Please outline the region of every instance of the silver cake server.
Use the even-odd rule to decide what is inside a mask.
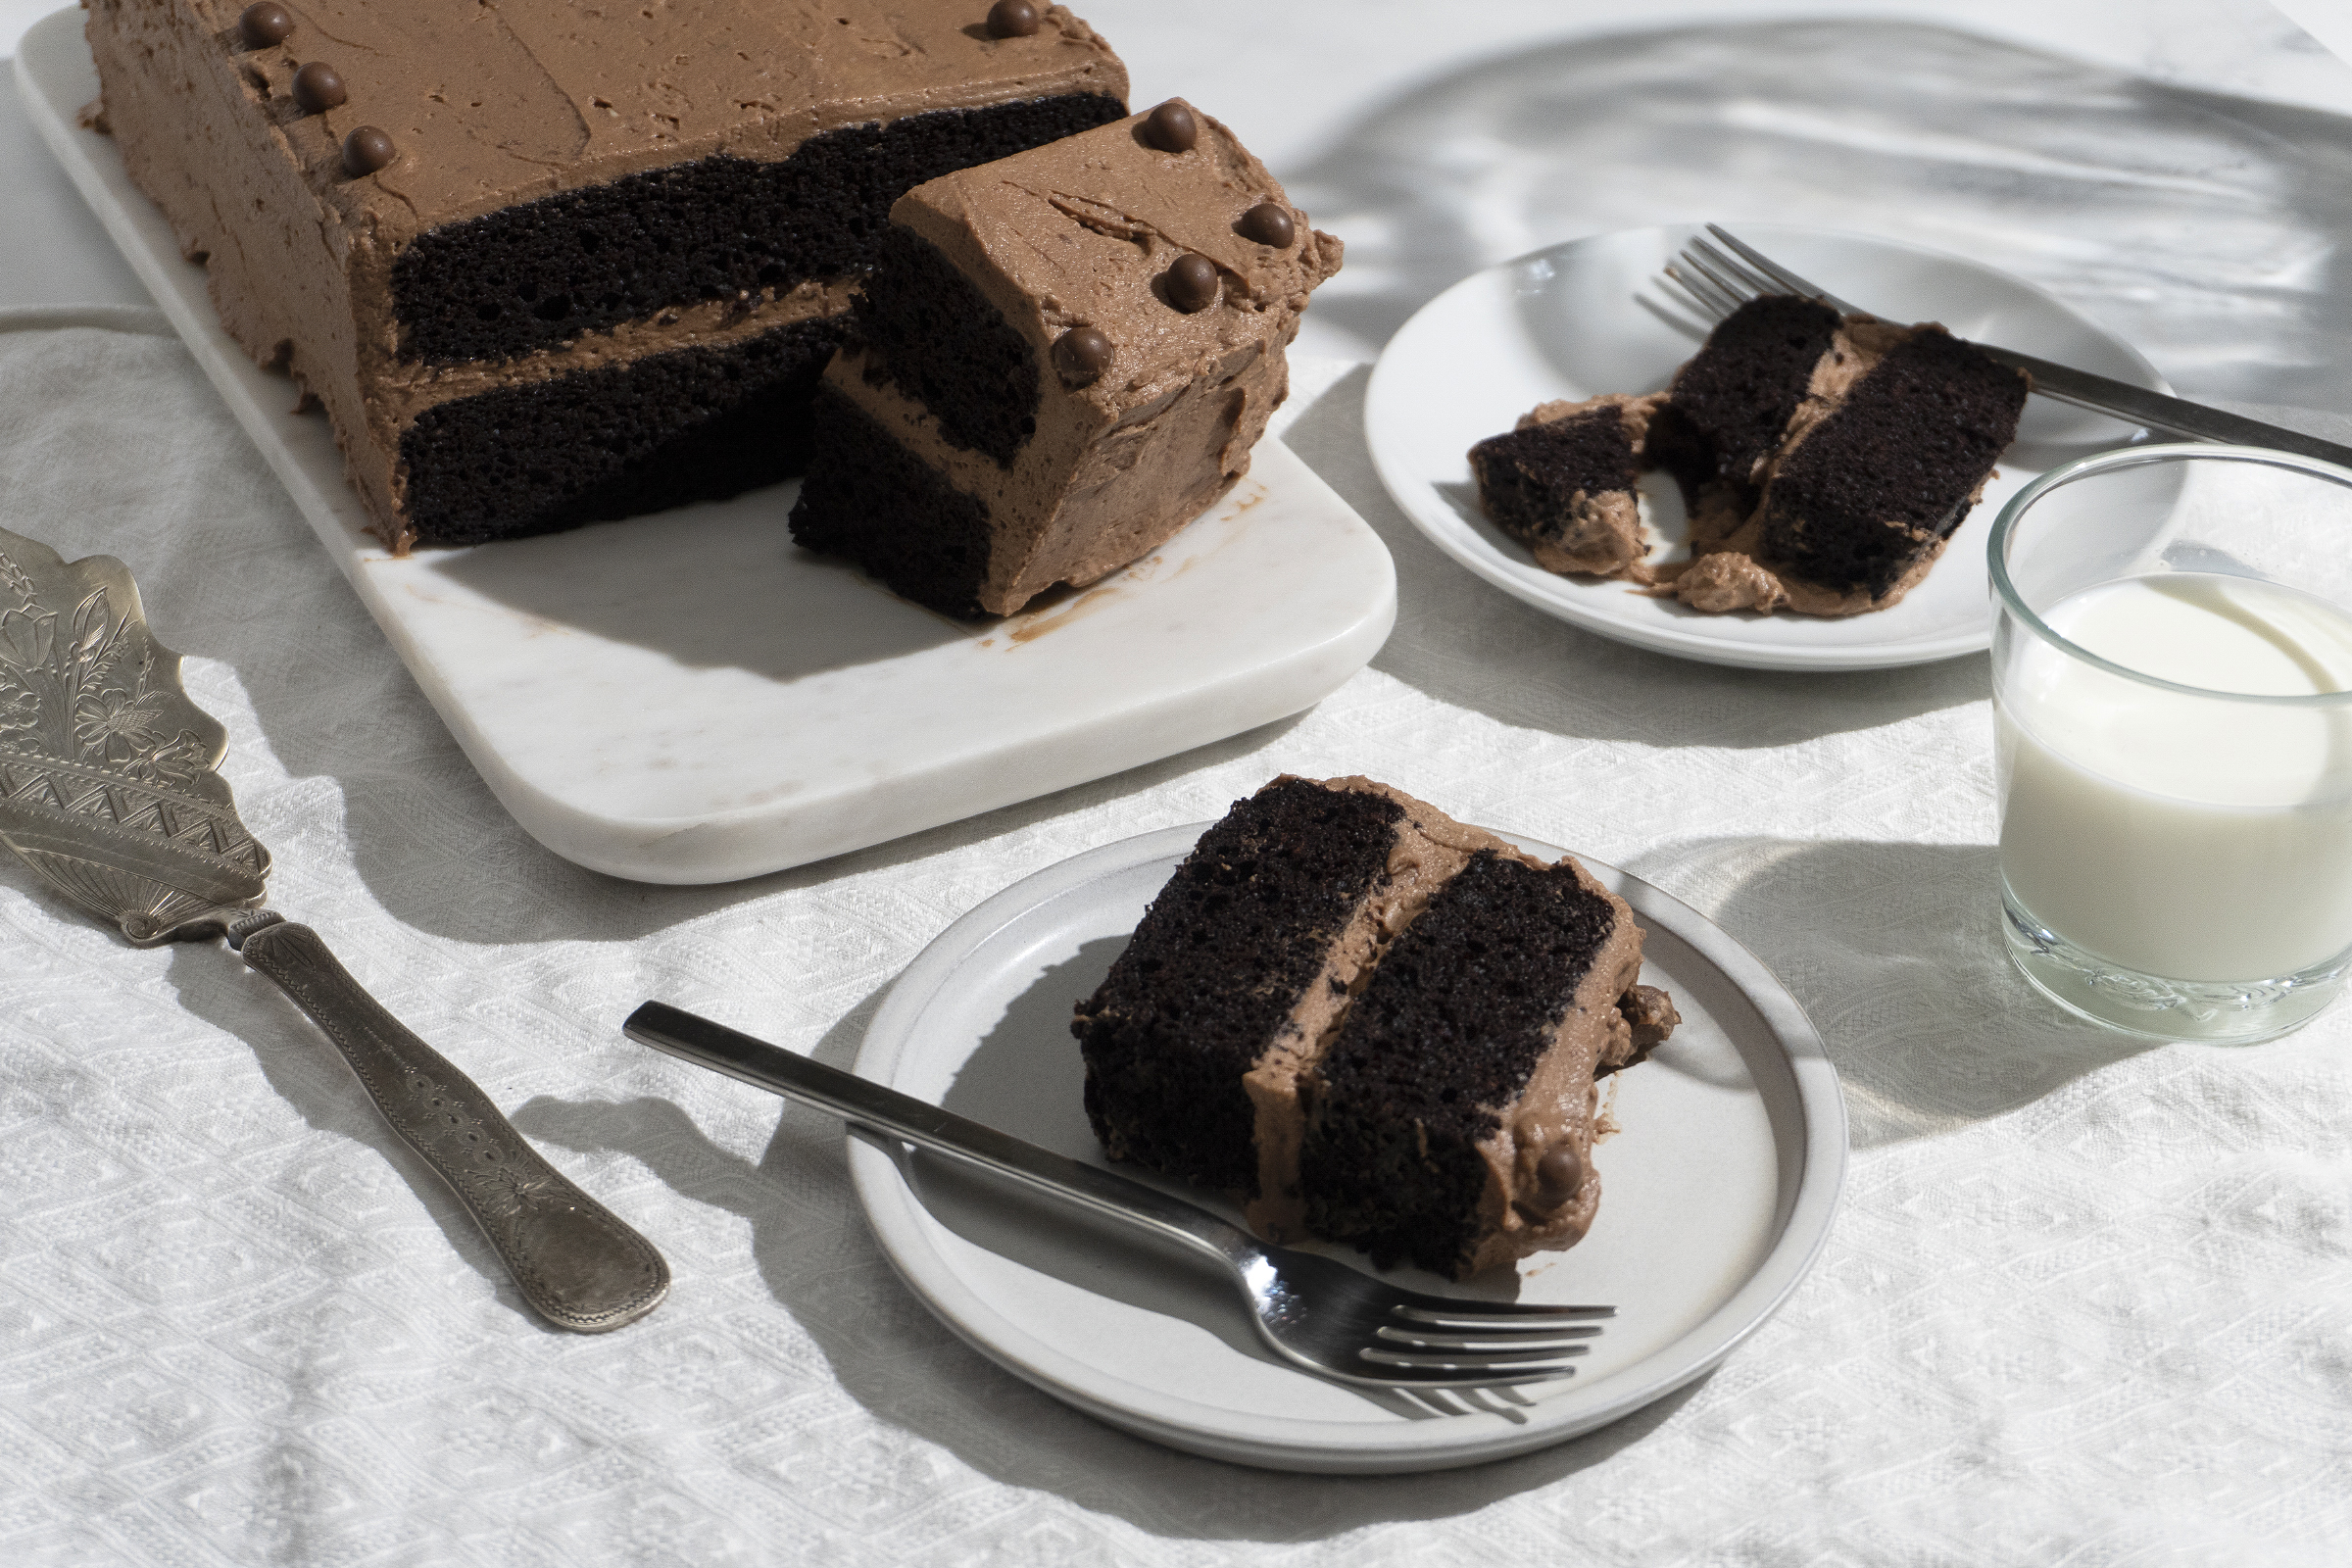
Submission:
[[[143,946],[221,935],[329,1035],[395,1132],[446,1182],[491,1243],[530,1305],[556,1326],[584,1333],[612,1330],[648,1313],[666,1296],[670,1272],[657,1250],[537,1155],[479,1088],[367,995],[313,930],[262,906],[270,857],[239,821],[228,785],[214,771],[226,751],[225,729],[184,695],[177,655],[153,639],[128,568],[104,556],[68,564],[51,549],[0,527],[0,838],[56,888]]]

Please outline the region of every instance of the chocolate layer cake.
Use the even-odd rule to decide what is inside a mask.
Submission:
[[[1582,402],[1549,401],[1521,417],[1514,431],[1480,442],[1468,455],[1486,514],[1498,527],[1527,546],[1539,564],[1553,572],[1622,576],[1648,582],[1647,550],[1636,493],[1652,412],[1661,399],[1612,394]]]
[[[88,33],[103,84],[103,121],[192,258],[205,260],[224,326],[262,363],[281,366],[325,408],[376,530],[397,548],[525,534],[737,491],[795,471],[807,454],[806,408],[894,199],[916,183],[1119,118],[1126,74],[1106,44],[1064,9],[955,0],[846,0],[821,8],[724,0],[602,9],[554,0],[91,0]]]
[[[1515,432],[1480,443],[1469,455],[1487,514],[1553,571],[1626,577],[1711,613],[1745,609],[1842,616],[1891,607],[1926,573],[1980,495],[2015,432],[2029,382],[1935,324],[1906,327],[1838,313],[1816,300],[1766,295],[1727,316],[1663,395],[1544,404],[1522,418]],[[1651,566],[1632,484],[1649,466],[1673,473],[1687,502],[1691,561]]]
[[[907,598],[956,616],[1010,613],[1054,584],[1085,585],[1143,556],[1213,503],[1247,470],[1250,452],[1287,391],[1286,351],[1310,291],[1340,266],[1340,242],[1309,227],[1266,171],[1219,122],[1174,100],[1152,112],[921,185],[897,202],[856,322],[858,339],[827,371],[817,404],[818,449],[791,521],[803,546],[846,557]]]
[[[1403,794],[1360,777],[1318,782],[1285,776],[1242,803],[1206,833],[1157,897],[1099,991],[1076,1009],[1090,1120],[1111,1155],[1233,1194],[1259,1234],[1281,1241],[1315,1235],[1357,1243],[1386,1267],[1402,1257],[1456,1278],[1582,1239],[1595,1215],[1600,1184],[1592,1167],[1595,1077],[1639,1060],[1679,1022],[1665,994],[1637,984],[1642,939],[1625,905],[1569,858],[1549,866]]]

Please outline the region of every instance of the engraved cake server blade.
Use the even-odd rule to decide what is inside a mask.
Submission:
[[[337,961],[316,932],[261,906],[270,858],[238,819],[229,787],[215,770],[226,750],[225,729],[184,695],[177,655],[153,639],[131,574],[120,562],[98,556],[69,564],[49,548],[0,527],[0,838],[52,885],[140,946],[221,935],[329,1035],[395,1132],[446,1182],[504,1261],[526,1300],[554,1325],[578,1332],[606,1332],[644,1316],[665,1297],[670,1273],[658,1250],[537,1155],[479,1088],[371,999]]]

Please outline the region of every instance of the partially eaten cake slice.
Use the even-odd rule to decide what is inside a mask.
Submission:
[[[1276,1241],[1317,1236],[1358,1244],[1384,1267],[1402,1259],[1458,1278],[1583,1239],[1600,1195],[1592,1159],[1597,1077],[1639,1060],[1680,1021],[1664,993],[1638,984],[1642,937],[1624,903],[1570,858],[1549,865],[1405,794],[1359,777],[1318,781],[1285,776],[1240,804],[1205,835],[1153,903],[1101,989],[1077,1009],[1089,1117],[1111,1155],[1234,1195],[1258,1233]]]
[[[1976,502],[2015,433],[2029,381],[1935,323],[1905,326],[1839,313],[1817,300],[1766,295],[1746,302],[1723,320],[1662,394],[1544,405],[1522,418],[1518,431],[1480,443],[1470,454],[1487,515],[1528,547],[1546,570],[1624,577],[1709,613],[1744,610],[1842,616],[1892,607],[1925,575]],[[1690,561],[1652,564],[1629,477],[1613,492],[1594,488],[1630,442],[1632,469],[1664,468],[1680,483],[1689,516]],[[1582,467],[1565,457],[1573,439]]]
[[[918,186],[898,201],[857,318],[858,340],[828,368],[817,400],[817,452],[791,518],[795,541],[847,558],[908,599],[955,616],[1008,614],[1055,584],[1085,585],[1143,556],[1221,497],[1248,468],[1250,452],[1288,390],[1286,353],[1310,291],[1339,268],[1340,242],[1311,228],[1263,167],[1217,122],[1173,99],[1153,111]]]

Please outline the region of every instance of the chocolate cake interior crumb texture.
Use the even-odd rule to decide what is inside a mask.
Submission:
[[[1974,489],[2012,440],[2028,388],[2024,378],[1939,328],[1925,328],[1893,349],[1862,378],[1849,398],[1795,447],[1773,482],[1766,503],[1764,544],[1771,557],[1811,581],[1883,595],[1916,559],[1926,544],[1913,530],[1936,539],[1947,538],[1969,512]]]
[[[1390,949],[1314,1075],[1301,1168],[1310,1230],[1363,1246],[1382,1268],[1403,1259],[1452,1275],[1472,1240],[1487,1172],[1476,1146],[1498,1128],[1496,1111],[1515,1098],[1545,1052],[1616,916],[1607,899],[1583,887],[1572,867],[1539,868],[1482,850]]]
[[[906,450],[891,432],[833,389],[819,385],[808,416],[813,445],[825,454],[805,482],[789,519],[793,541],[805,549],[847,558],[905,598],[967,619],[984,613],[977,597],[986,573],[990,535],[987,509]]]
[[[791,476],[806,466],[810,449],[805,410],[844,331],[837,319],[800,321],[726,347],[695,346],[549,380],[505,387],[431,407],[404,433],[399,451],[408,475],[407,515],[422,544],[456,546],[546,532],[735,494]]]
[[[979,452],[1007,467],[1035,430],[1040,386],[1038,362],[1028,343],[966,277],[928,242],[905,228],[893,226],[878,241],[879,264],[857,310],[858,328],[900,386],[940,420],[941,433],[950,444]]]
[[[1641,477],[1638,457],[1619,409],[1608,406],[1485,439],[1471,450],[1470,458],[1485,508],[1496,525],[1520,537],[1555,540],[1562,536],[1575,499],[1633,489]]]
[[[1829,349],[1841,318],[1819,301],[1787,296],[1763,296],[1744,303],[1719,323],[1702,348],[1676,375],[1668,403],[1653,419],[1647,443],[1648,458],[1675,475],[1688,493],[1718,478],[1740,487],[1741,508],[1753,505],[1752,475],[1758,464],[1771,453],[1805,394],[1816,363]]]
[[[955,170],[990,162],[1124,117],[1121,102],[1100,94],[1076,93],[971,109],[944,110],[822,132],[775,163],[719,155],[533,200],[423,233],[396,258],[391,275],[402,358],[435,363],[497,360],[561,345],[588,331],[615,326],[684,301],[732,298],[868,268],[892,203],[912,186]]]
[[[1132,1159],[1163,1174],[1252,1197],[1258,1196],[1253,1108],[1241,1081],[1321,970],[1331,944],[1364,898],[1384,879],[1401,807],[1383,794],[1326,789],[1310,781],[1292,779],[1242,802],[1205,835],[1150,907],[1125,951],[1072,1023],[1087,1065],[1085,1102],[1098,1136],[1114,1157]],[[1233,988],[1236,973],[1254,977],[1249,990]]]

